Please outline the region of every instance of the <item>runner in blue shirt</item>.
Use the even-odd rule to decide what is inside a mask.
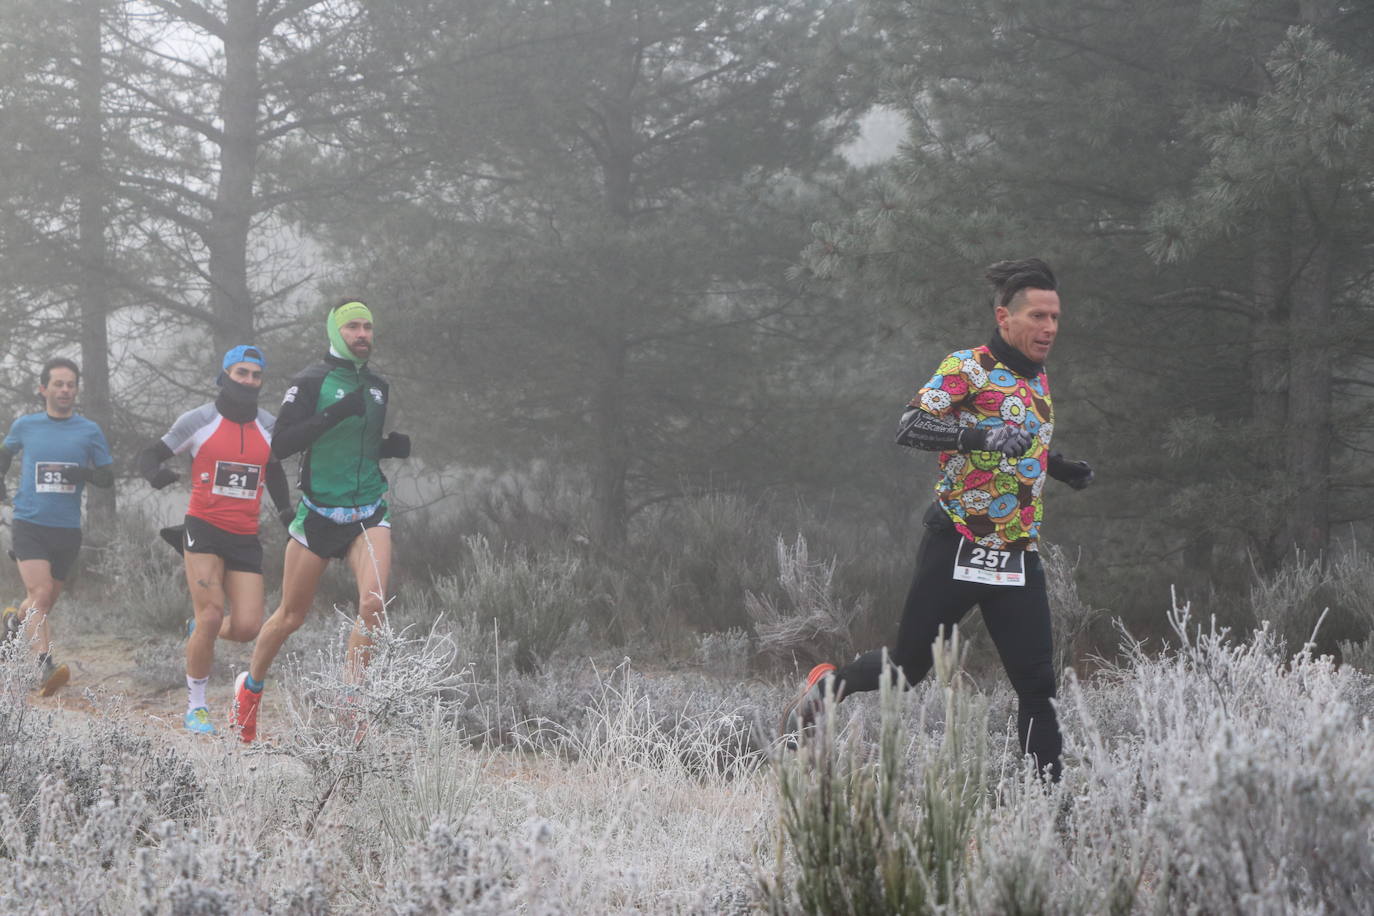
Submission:
[[[75,413],[80,371],[77,365],[69,359],[55,358],[43,365],[38,391],[46,410],[17,418],[0,446],[0,501],[6,497],[4,478],[16,454],[22,454],[20,482],[14,501],[12,548],[27,595],[16,613],[8,608],[3,621],[6,640],[18,635],[33,641],[39,659],[42,696],[49,696],[65,684],[71,675],[67,666],[53,661],[48,617],[77,558],[81,542],[81,498],[86,482],[102,487],[113,486],[112,459],[104,434],[96,423]]]

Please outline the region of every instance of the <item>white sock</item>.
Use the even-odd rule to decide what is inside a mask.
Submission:
[[[188,675],[186,679],[188,691],[188,712],[200,707],[206,707],[206,688],[209,678],[193,678]]]

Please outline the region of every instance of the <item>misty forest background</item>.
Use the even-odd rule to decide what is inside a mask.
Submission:
[[[1301,643],[1327,606],[1319,645],[1366,640],[1369,611],[1329,587],[1331,563],[1360,560],[1374,519],[1374,6],[1352,0],[5,0],[0,4],[0,400],[9,416],[34,409],[34,375],[54,353],[80,360],[83,409],[110,438],[123,482],[115,493],[92,491],[87,542],[152,541],[183,495],[160,502],[133,472],[133,456],[180,412],[206,399],[224,348],[251,340],[270,360],[265,407],[277,403],[286,378],[322,353],[324,306],[344,293],[368,300],[378,316],[376,368],[393,381],[393,426],[415,438],[415,458],[392,464],[402,605],[504,561],[532,592],[562,575],[577,599],[525,620],[519,607],[501,608],[520,666],[533,671],[578,627],[600,646],[656,643],[666,648],[722,632],[752,637],[764,617],[748,609],[783,600],[776,545],[834,563],[834,595],[847,627],[787,645],[793,665],[890,636],[934,477],[932,455],[909,456],[891,444],[900,410],[943,354],[984,341],[993,329],[981,269],[1031,254],[1052,262],[1061,280],[1065,325],[1048,367],[1057,404],[1056,447],[1098,470],[1083,494],[1051,487],[1046,540],[1062,549],[1084,606],[1121,618],[1139,636],[1164,634],[1171,583],[1180,599],[1248,630],[1259,624],[1251,597],[1278,576],[1308,575],[1281,634]],[[1104,613],[1091,614],[1070,641],[1071,661],[1116,645]],[[88,558],[87,578],[102,588],[122,573]],[[167,619],[184,617],[184,597],[169,590]]]

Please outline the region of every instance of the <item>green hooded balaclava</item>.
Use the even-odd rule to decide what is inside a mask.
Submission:
[[[349,322],[360,318],[369,322],[374,321],[369,307],[360,301],[349,300],[331,310],[327,319],[327,332],[330,343],[330,353],[336,357],[350,360],[358,367],[363,366],[367,360],[358,358],[353,354],[344,341],[339,329]]]

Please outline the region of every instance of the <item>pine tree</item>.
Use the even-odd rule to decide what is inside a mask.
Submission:
[[[104,0],[65,0],[53,3],[7,2],[0,24],[6,67],[3,113],[8,141],[0,192],[7,204],[0,229],[11,305],[9,346],[20,359],[16,386],[28,403],[36,367],[56,352],[75,350],[82,368],[82,411],[102,426],[114,449],[121,441],[111,396],[108,320],[116,305],[109,276],[113,233],[110,214],[116,209],[113,181],[107,167],[107,135],[119,133],[121,125],[110,126],[105,36],[112,9]],[[89,506],[96,518],[111,521],[116,510],[114,489],[92,489]]]
[[[593,513],[588,529],[597,542],[613,547],[624,540],[629,517],[648,502],[752,468],[757,481],[778,473],[779,447],[768,438],[770,405],[797,406],[808,382],[784,392],[775,367],[815,320],[816,301],[788,284],[784,276],[806,226],[808,173],[834,163],[835,149],[849,134],[859,87],[844,82],[834,59],[852,39],[844,7],[821,3],[575,2],[408,5],[378,10],[372,42],[415,76],[387,109],[410,114],[378,126],[378,133],[400,127],[396,145],[422,154],[426,168],[409,194],[416,205],[346,227],[339,244],[375,254],[368,270],[407,311],[408,351],[423,360],[424,344],[444,340],[446,351],[417,371],[462,396],[468,408],[456,434],[471,441],[521,443],[502,452],[534,455],[557,443],[560,459],[585,470]]]
[[[1175,555],[1201,570],[1251,554],[1272,564],[1292,547],[1324,545],[1341,506],[1366,506],[1370,479],[1330,435],[1336,378],[1365,376],[1361,350],[1347,320],[1364,322],[1370,297],[1357,252],[1374,229],[1366,218],[1372,167],[1366,139],[1370,61],[1367,36],[1373,12],[1359,4],[1182,0],[1085,4],[1067,0],[869,0],[865,8],[887,47],[874,66],[887,104],[909,115],[909,146],[872,190],[868,209],[822,230],[807,252],[810,267],[886,300],[911,320],[962,330],[948,305],[968,301],[982,265],[1001,258],[1038,254],[1055,264],[1062,282],[1066,324],[1051,367],[1059,402],[1058,442],[1097,461],[1104,486],[1054,510],[1049,537],[1080,538],[1106,557],[1151,563]],[[988,327],[984,304],[954,310]],[[1329,467],[1341,468],[1342,489],[1335,491]]]

